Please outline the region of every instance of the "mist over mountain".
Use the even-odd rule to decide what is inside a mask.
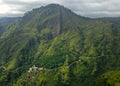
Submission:
[[[24,14],[24,16],[20,18],[6,18],[0,19],[0,85],[3,86],[119,86],[120,84],[119,80],[120,72],[120,18],[109,18],[93,19],[80,16],[76,14],[67,8],[63,6],[56,4],[51,4],[46,6],[35,9]]]

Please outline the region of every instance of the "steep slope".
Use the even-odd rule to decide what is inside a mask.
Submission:
[[[79,16],[74,13],[68,9],[62,6],[54,4],[50,4],[50,5],[33,10],[25,14],[22,18],[15,22],[1,35],[0,42],[0,82],[1,86],[59,86],[65,86],[86,86],[89,82],[89,86],[96,86],[96,78],[102,75],[103,73],[115,70],[119,70],[120,62],[119,64],[120,58],[119,60],[120,54],[120,23],[118,20],[116,23],[109,21],[95,20]],[[33,65],[44,68],[44,70],[36,72],[28,73],[28,69]]]

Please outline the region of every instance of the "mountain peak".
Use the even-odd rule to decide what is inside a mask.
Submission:
[[[47,5],[47,7],[53,7],[58,6],[63,7],[63,6],[59,4],[53,4],[55,3]]]
[[[25,15],[22,20],[21,25],[25,25],[25,24],[28,26],[31,27],[36,27],[38,28],[39,26],[39,30],[43,29],[44,28],[48,28],[52,29],[54,33],[53,32],[54,36],[58,35],[58,34],[68,30],[68,28],[70,29],[77,28],[72,26],[74,26],[74,24],[82,23],[80,22],[85,20],[84,17],[79,16],[67,8],[61,5],[57,4],[50,4],[46,6],[45,6],[35,9],[34,9],[31,11],[25,14]],[[29,24],[27,24],[25,23],[28,23],[29,21]]]

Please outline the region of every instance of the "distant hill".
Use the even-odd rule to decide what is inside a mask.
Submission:
[[[103,18],[96,18],[104,21],[109,21],[113,22],[117,21],[118,22],[119,21],[120,23],[120,17],[107,17]]]
[[[13,17],[3,17],[5,18],[0,18],[0,36],[2,34],[12,26],[10,25],[12,25],[20,19],[19,17],[11,18]]]
[[[16,18],[12,17],[2,17],[4,18],[0,18],[0,25],[2,23],[6,23],[11,22],[19,18],[20,17],[14,17]]]

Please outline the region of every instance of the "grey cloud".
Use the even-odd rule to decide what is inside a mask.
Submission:
[[[74,1],[72,0],[69,1],[69,5],[67,2],[67,1],[64,0],[64,5],[70,8],[71,9],[76,13],[84,16],[93,17],[111,17],[109,16],[113,17],[116,16],[120,16],[120,1],[110,0],[77,0]],[[76,1],[78,3],[76,3],[74,2]]]
[[[3,17],[22,17],[24,15],[19,13],[20,14],[15,13],[17,14],[11,13],[7,13],[5,14],[0,14],[0,18]]]
[[[17,0],[16,1],[14,0],[4,0],[3,3],[10,5],[25,5],[29,3],[25,2]]]
[[[28,2],[25,0],[26,2],[19,0],[4,0],[3,3],[4,4],[5,4],[11,7],[11,11],[16,11],[22,13],[24,13],[28,11],[34,9],[32,8],[36,8],[52,3],[57,3],[63,5],[68,8],[72,10],[74,12],[78,14],[83,16],[94,17],[105,17],[116,16],[120,16],[120,1],[116,0],[118,1],[112,0],[48,0],[50,1],[46,0],[38,0],[40,1],[34,0],[36,1],[30,2],[28,0]],[[15,14],[9,13],[8,15],[10,15],[10,14],[14,16],[14,15],[18,16],[17,15],[19,16],[24,14]],[[5,14],[6,15],[7,17],[7,14]]]

